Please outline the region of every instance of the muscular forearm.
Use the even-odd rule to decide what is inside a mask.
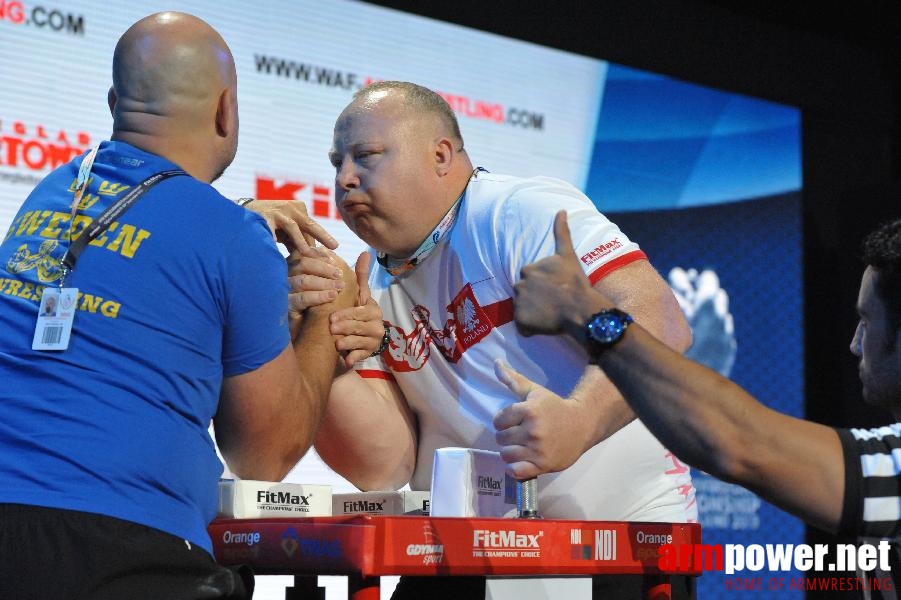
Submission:
[[[684,461],[719,478],[740,484],[756,492],[769,501],[820,527],[835,531],[841,518],[844,494],[844,463],[838,435],[832,428],[794,418],[769,409],[736,384],[716,372],[669,349],[640,326],[632,325],[617,345],[599,355],[599,364],[621,391],[640,418],[658,439]]]
[[[729,380],[671,350],[640,326],[632,325],[614,348],[601,354],[597,362],[627,399],[631,407],[656,437],[683,460],[718,477],[746,484],[753,473],[749,473],[744,458],[751,445],[743,439],[756,424],[751,414],[762,407],[740,388]]]
[[[578,384],[570,394],[569,400],[577,402],[583,416],[580,420],[586,428],[584,452],[630,423],[636,418],[635,413],[622,396],[617,388],[597,366],[589,364]]]
[[[398,489],[408,482],[415,466],[416,454],[416,430],[413,418],[401,404],[403,400],[389,393],[380,393],[354,372],[348,372],[335,382],[328,407],[315,441],[316,451],[329,466],[362,490],[381,490]]]
[[[748,421],[748,412],[761,405],[728,379],[681,355],[685,341],[670,332],[670,344],[666,344],[644,326],[637,317],[617,346],[600,354],[597,363],[603,372],[601,385],[615,386],[616,392],[597,401],[622,421],[631,413],[636,414],[661,442],[686,462],[722,478],[740,482],[744,479],[742,458],[745,445],[739,442],[754,424]],[[609,307],[599,296],[592,294],[568,320],[567,333],[584,344],[586,339],[581,325],[594,313]],[[614,433],[612,426],[605,431],[603,423],[598,431],[599,435]],[[619,403],[628,405],[624,411]],[[614,426],[616,421],[607,419]]]
[[[218,411],[214,419],[217,443],[231,471],[242,478],[278,481],[282,479],[310,447],[322,410],[321,401],[314,387],[298,371],[295,349],[287,345],[277,357],[255,370],[224,379]]]
[[[215,425],[219,446],[232,471],[242,478],[280,481],[311,447],[327,403],[332,382],[341,363],[329,325],[331,312],[353,306],[358,291],[354,285],[346,285],[333,301],[303,310],[303,319],[292,324],[291,341],[277,357],[256,369],[224,379]]]
[[[311,446],[325,411],[332,383],[341,363],[333,338],[329,331],[329,315],[332,309],[330,304],[306,310],[297,334],[292,341],[298,373],[300,373],[300,388],[297,393],[295,401],[297,409],[303,416],[303,422],[295,434],[307,449]]]

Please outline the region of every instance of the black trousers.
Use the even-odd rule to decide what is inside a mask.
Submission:
[[[97,514],[13,504],[0,504],[0,599],[35,600],[250,600],[253,589],[253,577],[248,569],[227,569],[218,565],[207,551],[184,540],[145,526]]]
[[[485,577],[421,577],[405,576],[400,578],[397,588],[392,596],[392,600],[484,600],[486,591]],[[592,592],[594,600],[645,600],[644,579],[638,575],[616,575],[592,577]],[[695,582],[693,577],[675,576],[670,578],[673,600],[691,600],[695,598]]]

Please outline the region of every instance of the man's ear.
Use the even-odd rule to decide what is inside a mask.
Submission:
[[[456,155],[456,150],[452,141],[449,138],[443,137],[436,141],[434,158],[436,171],[439,177],[443,177],[450,172]]]
[[[236,102],[234,91],[230,88],[225,88],[220,95],[218,100],[215,121],[217,134],[221,137],[227,137],[233,134],[238,125],[236,119],[237,111],[235,106]]]
[[[110,111],[111,115],[115,118],[115,108],[118,99],[114,87],[111,86],[108,92],[108,104]]]

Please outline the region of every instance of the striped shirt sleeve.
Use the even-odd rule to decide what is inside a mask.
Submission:
[[[840,532],[847,535],[881,538],[893,538],[898,536],[901,519],[901,423],[871,429],[838,429],[843,449],[845,465],[845,493]]]

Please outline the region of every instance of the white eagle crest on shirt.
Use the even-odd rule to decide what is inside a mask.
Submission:
[[[469,333],[475,329],[480,324],[480,320],[477,316],[477,313],[472,301],[468,298],[465,298],[464,302],[458,307],[455,315],[457,322],[463,324],[463,333]]]

